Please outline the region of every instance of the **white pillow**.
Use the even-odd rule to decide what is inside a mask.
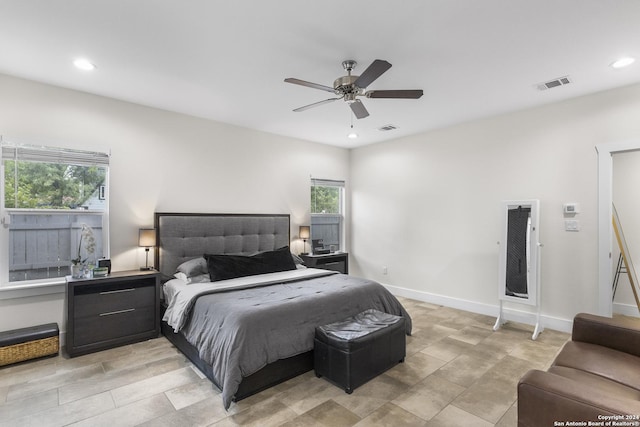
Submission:
[[[190,277],[189,277],[184,273],[182,272],[178,272],[174,274],[174,277],[183,281],[187,284],[195,283],[208,282],[210,281],[210,277],[208,273],[206,274],[202,274]]]
[[[177,273],[184,273],[187,277],[191,277],[204,274],[208,274],[208,268],[205,259],[202,257],[198,257],[191,259],[184,262],[177,267]]]

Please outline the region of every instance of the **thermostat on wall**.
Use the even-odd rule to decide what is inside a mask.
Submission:
[[[576,203],[567,203],[563,205],[563,210],[565,214],[575,214],[579,213],[579,205]]]

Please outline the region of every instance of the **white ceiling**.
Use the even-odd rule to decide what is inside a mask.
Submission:
[[[272,133],[344,147],[354,147],[426,131],[461,122],[566,99],[629,84],[640,82],[640,1],[636,0],[344,0],[340,1],[282,0],[0,0],[0,72],[33,80]],[[282,82],[288,76],[330,86],[334,79],[345,74],[340,62],[354,58],[359,64],[353,74],[361,72],[375,59],[384,59],[394,65],[367,89],[424,89],[424,96],[418,100],[362,99],[371,115],[363,120],[353,119],[358,140],[346,139],[352,118],[349,107],[341,100],[296,114],[292,109],[331,97],[327,92]],[[573,83],[543,92],[536,89],[536,84],[569,75]],[[86,57],[98,66],[92,73],[76,70],[71,62],[78,57]],[[635,56],[639,61],[624,69],[614,70],[608,65],[621,56]],[[376,130],[387,123],[398,127],[396,131],[383,132]]]

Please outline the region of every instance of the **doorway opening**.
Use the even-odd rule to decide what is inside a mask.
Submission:
[[[595,145],[598,156],[598,314],[611,317],[613,310],[612,291],[611,282],[613,275],[612,253],[613,235],[612,215],[613,191],[613,154],[640,151],[640,140],[631,140],[619,142]]]

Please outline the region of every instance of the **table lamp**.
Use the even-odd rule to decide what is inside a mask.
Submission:
[[[156,229],[139,229],[139,247],[145,247],[146,257],[146,262],[144,267],[140,267],[140,271],[147,271],[153,268],[148,266],[148,259],[149,251],[150,247],[154,247],[156,244]]]
[[[303,245],[304,243],[303,249],[304,253],[300,253],[303,255],[307,255],[306,248],[306,242],[308,238],[309,240],[310,234],[310,226],[300,226],[299,229],[299,238],[303,239]]]

